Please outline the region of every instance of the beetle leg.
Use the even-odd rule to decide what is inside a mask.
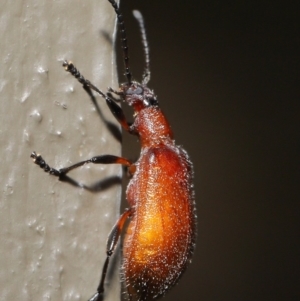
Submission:
[[[70,72],[83,86],[88,87],[93,90],[99,94],[105,99],[108,106],[110,110],[114,116],[123,128],[123,129],[132,134],[136,133],[131,130],[130,125],[127,121],[123,111],[117,103],[111,98],[100,90],[88,80],[84,78],[84,77],[74,65],[71,61],[63,61],[63,66],[67,72]],[[109,87],[109,92],[113,92],[115,93],[115,91],[110,88]],[[116,93],[116,94],[120,95],[120,93]]]
[[[130,125],[127,121],[123,111],[121,107],[112,99],[106,96],[105,99],[108,106],[110,110],[113,115],[117,120],[119,122],[123,129],[132,134],[137,134],[131,130]]]
[[[88,163],[101,164],[121,164],[129,167],[132,166],[132,162],[125,158],[120,157],[112,155],[104,155],[92,157],[93,158],[83,161],[82,161],[68,167],[60,169],[55,169],[49,166],[42,157],[42,156],[38,154],[37,155],[35,151],[31,153],[31,158],[33,158],[34,163],[40,166],[45,172],[49,172],[52,176],[53,175],[60,177],[65,175],[72,170],[83,165]]]
[[[115,249],[126,220],[132,213],[132,209],[130,208],[125,211],[121,216],[112,229],[108,237],[106,249],[106,252],[107,256],[103,267],[100,281],[98,286],[97,291],[88,301],[102,301],[103,297],[104,289],[104,283],[106,276],[108,268],[110,258],[112,255]]]

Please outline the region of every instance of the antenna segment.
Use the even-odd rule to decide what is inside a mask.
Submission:
[[[128,48],[127,39],[126,30],[124,22],[123,17],[116,2],[113,0],[107,0],[110,2],[114,9],[116,13],[121,36],[121,43],[124,57],[125,73],[125,74],[127,78],[128,84],[131,84],[132,76],[132,74],[129,67],[129,63]]]
[[[142,84],[146,85],[149,82],[150,78],[150,63],[149,50],[149,46],[146,34],[145,25],[144,19],[142,15],[139,10],[134,10],[133,13],[134,16],[138,22],[142,38],[143,48],[144,48],[145,62],[145,68],[142,81]]]

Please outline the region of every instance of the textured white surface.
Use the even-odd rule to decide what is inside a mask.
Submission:
[[[40,153],[51,166],[58,168],[101,154],[120,154],[120,144],[109,131],[103,119],[98,114],[88,95],[74,78],[61,67],[63,58],[72,60],[86,78],[103,90],[108,86],[117,87],[115,59],[112,44],[115,26],[115,14],[107,0],[73,1],[48,1],[44,0],[10,1],[0,0],[0,30],[1,34],[0,55],[0,102],[1,106],[0,117],[1,184],[2,194],[0,202],[0,300],[40,301],[45,300],[86,300],[94,293],[98,283],[105,255],[105,244],[108,233],[119,215],[120,185],[115,185],[103,191],[93,192],[61,182],[57,178],[44,173],[30,158],[30,153],[34,150]],[[121,168],[117,166],[93,166],[89,165],[79,169],[69,174],[75,181],[89,185],[111,176],[121,176]],[[119,274],[117,263],[113,281],[109,280],[106,301],[119,299]],[[110,119],[116,123],[102,99],[97,97],[98,102],[105,119]],[[112,37],[112,41],[106,38],[103,32]]]

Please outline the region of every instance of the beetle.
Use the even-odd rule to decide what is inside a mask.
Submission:
[[[121,85],[118,91],[109,88],[107,93],[102,92],[88,80],[84,78],[71,61],[64,61],[63,65],[84,87],[94,91],[104,98],[110,110],[125,131],[138,137],[141,145],[141,152],[138,160],[134,163],[125,158],[112,155],[100,155],[65,168],[57,169],[50,167],[39,153],[32,152],[31,157],[36,164],[45,171],[61,179],[71,170],[88,163],[101,164],[120,164],[126,166],[132,176],[126,191],[126,198],[130,206],[119,218],[108,237],[106,251],[106,257],[97,291],[88,301],[103,301],[104,291],[104,283],[110,259],[115,249],[127,219],[131,218],[124,239],[122,271],[129,300],[138,301],[154,300],[164,295],[172,286],[176,284],[191,260],[194,251],[196,238],[196,219],[193,180],[193,167],[186,151],[181,147],[175,144],[171,128],[164,114],[159,107],[157,97],[147,84],[150,79],[149,56],[149,50],[143,18],[139,11],[133,11],[134,15],[138,22],[141,32],[146,64],[141,84],[133,80],[129,65],[128,48],[125,24],[117,3],[113,0],[108,0],[111,4],[115,11],[121,35],[122,48],[124,56],[125,73],[127,81]],[[134,120],[132,124],[128,123],[122,110],[116,102],[113,93],[134,109]]]

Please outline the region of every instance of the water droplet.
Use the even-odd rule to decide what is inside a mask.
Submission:
[[[43,117],[39,111],[38,110],[34,110],[30,115],[30,117],[32,117],[36,122],[40,123],[42,121]]]
[[[27,130],[25,128],[23,131],[23,141],[25,142],[29,142],[29,134]]]
[[[29,91],[25,91],[21,97],[20,102],[23,103],[27,100],[30,94],[30,92]]]
[[[6,196],[13,194],[14,190],[13,192],[13,187],[12,186],[7,184],[5,187],[5,192],[4,190],[5,195],[8,195]]]
[[[69,86],[68,88],[67,86],[66,92],[70,92],[73,93],[74,91],[74,87],[73,86]]]
[[[43,73],[47,73],[50,71],[47,69],[45,69],[41,66],[40,65],[37,69],[38,73],[42,74]]]
[[[35,229],[37,233],[41,235],[44,234],[45,230],[45,227],[40,225],[38,225]]]

